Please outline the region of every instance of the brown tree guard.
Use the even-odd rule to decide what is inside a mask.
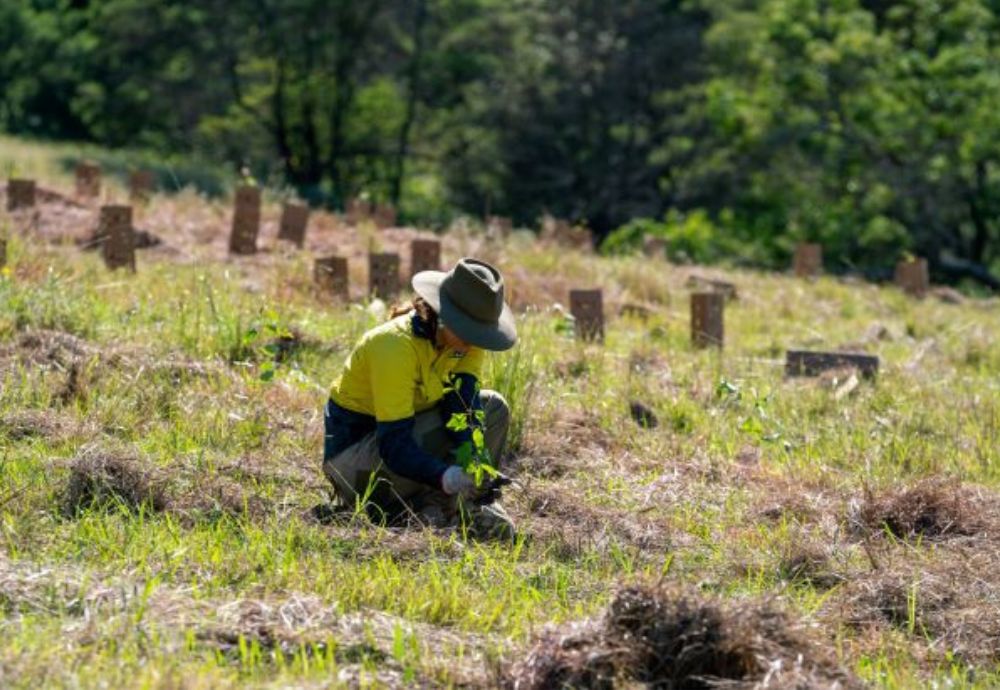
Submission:
[[[257,187],[245,185],[237,188],[235,198],[234,211],[229,249],[231,254],[244,255],[251,255],[257,253],[257,239],[259,232],[261,212],[261,190]]]
[[[94,162],[84,161],[77,164],[75,171],[75,185],[77,197],[84,198],[95,199],[100,196],[101,188],[101,167]]]
[[[278,239],[291,242],[299,248],[303,248],[310,212],[308,205],[300,203],[286,202],[283,206],[279,229]]]
[[[36,184],[34,180],[20,179],[13,178],[8,181],[7,188],[7,198],[6,207],[8,211],[14,211],[34,207],[36,203]]]
[[[414,239],[411,243],[411,259],[410,272],[411,276],[419,272],[427,270],[441,271],[441,242],[436,239]]]
[[[801,243],[796,246],[793,262],[793,267],[796,277],[803,278],[815,278],[821,275],[823,266],[823,256],[822,245],[815,243]]]
[[[399,274],[400,270],[400,256],[395,253],[370,253],[369,258],[369,294],[386,301],[396,298],[400,288]]]
[[[718,279],[710,278],[696,274],[691,274],[687,279],[685,285],[689,288],[701,291],[708,291],[717,292],[723,295],[727,301],[735,301],[738,297],[738,289],[736,285],[730,282]]]
[[[928,261],[922,258],[898,262],[895,271],[895,284],[907,294],[914,297],[921,298],[925,297],[930,288]]]
[[[703,292],[691,294],[691,327],[692,343],[698,348],[713,347],[723,348],[724,343],[724,311],[725,295],[719,292]]]
[[[135,257],[135,239],[132,224],[132,210],[131,206],[113,205],[108,205],[101,207],[99,225],[96,239],[102,256],[107,267],[112,270],[120,268],[127,268],[134,272],[136,268]]]
[[[314,266],[314,279],[321,294],[336,297],[346,302],[349,298],[349,286],[348,259],[344,257],[334,256],[316,259]]]
[[[580,290],[570,290],[570,310],[575,320],[575,328],[577,337],[582,340],[603,342],[605,335],[605,331],[603,307],[603,295],[601,289]]]

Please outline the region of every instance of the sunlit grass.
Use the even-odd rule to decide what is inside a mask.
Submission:
[[[283,289],[287,276],[309,270],[306,258],[278,256],[260,268],[236,261],[183,265],[165,260],[142,261],[137,275],[107,273],[96,256],[12,236],[9,270],[0,281],[0,534],[4,557],[16,574],[0,585],[0,666],[11,671],[11,687],[63,686],[212,687],[354,684],[358,672],[374,685],[422,677],[444,684],[491,678],[490,660],[517,653],[543,625],[599,615],[618,583],[640,578],[668,578],[734,597],[777,597],[801,616],[820,616],[839,591],[791,581],[778,565],[802,543],[836,542],[845,567],[863,567],[866,555],[841,539],[847,499],[883,487],[939,473],[995,489],[1000,455],[1000,325],[995,304],[913,301],[888,288],[730,270],[741,296],[726,308],[727,343],[723,352],[694,350],[688,341],[687,269],[630,258],[606,259],[515,242],[503,249],[500,268],[517,267],[523,283],[511,282],[515,293],[534,296],[535,308],[519,317],[520,345],[491,359],[486,385],[500,389],[515,410],[512,440],[522,467],[508,500],[526,535],[516,546],[466,543],[456,536],[397,532],[348,518],[332,527],[315,523],[308,510],[327,499],[321,468],[321,404],[351,345],[377,318],[362,305],[331,309],[308,292]],[[469,648],[440,657],[404,625],[389,636],[388,660],[342,650],[330,630],[288,650],[246,635],[231,649],[204,634],[216,611],[244,600],[271,602],[304,594],[345,615],[374,611],[466,636]],[[133,450],[175,489],[194,492],[221,478],[265,502],[263,511],[161,512],[117,506],[67,515],[62,506],[70,464],[85,445]],[[971,678],[959,661],[914,656],[918,632],[888,628],[879,633],[880,655],[853,629],[836,627],[830,637],[847,665],[873,685],[897,689],[933,681],[949,687],[989,687],[998,681],[987,667]],[[880,377],[838,400],[833,382],[786,380],[782,373],[785,348],[860,346],[882,358]],[[556,277],[567,285],[605,285],[609,323],[604,345],[576,343],[553,301],[567,302],[552,286]],[[58,160],[65,152],[4,139],[3,152],[33,174],[66,183]],[[269,324],[300,334],[299,346],[263,381]],[[813,522],[761,516],[810,492],[830,496]],[[85,349],[71,356],[25,345],[20,339],[41,329],[77,336]],[[644,401],[660,419],[656,430],[642,430],[628,417],[631,400]],[[616,317],[615,307],[627,301],[655,305],[650,319]],[[11,418],[34,410],[49,427],[15,433]],[[388,663],[399,673],[388,682],[377,675]]]

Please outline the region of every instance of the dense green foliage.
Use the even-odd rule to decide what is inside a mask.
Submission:
[[[312,201],[338,207],[358,192],[399,204],[407,217],[441,221],[456,212],[503,214],[530,225],[544,212],[585,222],[602,236],[636,218],[668,220],[651,224],[667,231],[676,215],[702,210],[725,242],[694,250],[695,255],[746,253],[755,261],[783,262],[797,239],[823,240],[830,268],[885,267],[906,250],[929,256],[936,271],[991,280],[984,270],[1000,263],[1000,118],[994,105],[1000,92],[999,5],[992,0],[761,0],[626,0],[610,3],[593,0],[207,0],[15,0],[0,6],[0,127],[14,133],[91,141],[250,166],[258,177],[293,187]]]

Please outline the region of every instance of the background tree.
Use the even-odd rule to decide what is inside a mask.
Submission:
[[[795,242],[808,238],[823,242],[831,268],[885,271],[906,251],[928,256],[938,278],[970,277],[997,288],[1000,265],[1000,116],[994,104],[1000,96],[999,6],[991,0],[626,0],[209,0],[15,0],[0,7],[0,128],[16,134],[85,141],[170,157],[199,157],[238,169],[248,165],[257,177],[336,209],[358,193],[399,206],[405,218],[439,224],[458,214],[504,214],[529,227],[546,213],[584,223],[616,249],[634,246],[645,232],[664,234],[678,258],[745,260],[758,265],[784,265]]]

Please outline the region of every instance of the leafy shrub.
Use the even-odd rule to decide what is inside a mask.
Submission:
[[[602,245],[602,251],[607,254],[624,254],[641,250],[645,236],[666,239],[668,257],[677,262],[712,263],[739,251],[737,243],[720,225],[716,224],[705,210],[699,209],[685,214],[672,208],[662,221],[648,218],[636,219],[610,233]]]

